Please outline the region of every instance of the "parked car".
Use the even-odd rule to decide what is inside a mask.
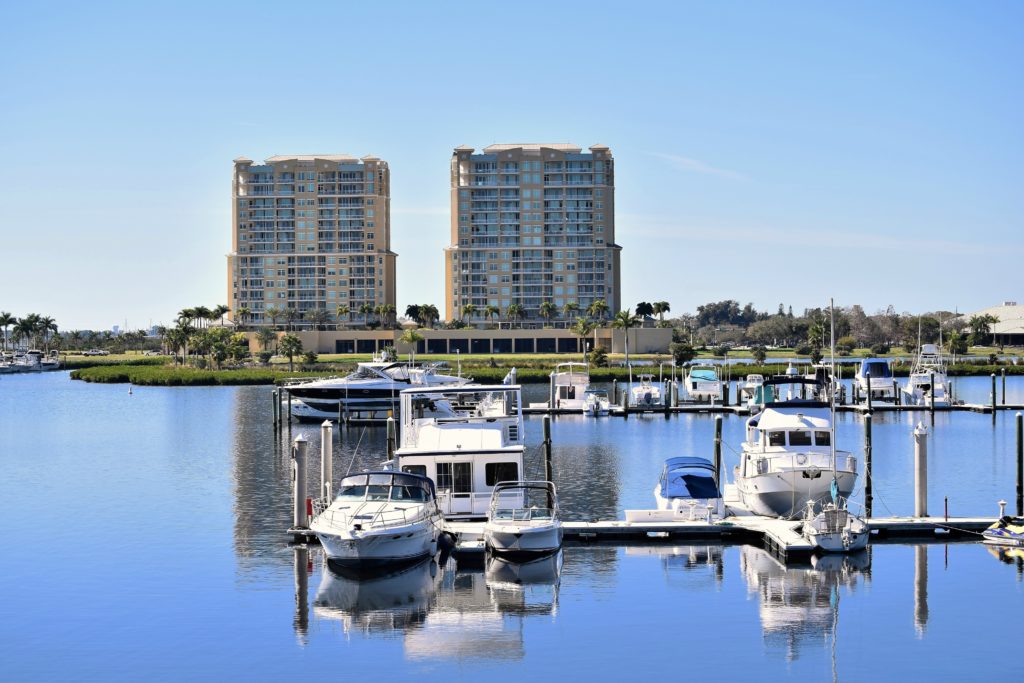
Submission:
[[[100,349],[89,349],[91,350],[84,351],[81,355],[88,356],[103,356],[110,355],[110,352],[108,350]]]

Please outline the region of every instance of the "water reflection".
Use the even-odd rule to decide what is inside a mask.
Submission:
[[[625,551],[626,557],[656,556],[660,559],[667,584],[683,586],[689,589],[720,588],[724,575],[724,547],[720,545],[645,545],[643,546],[626,546]]]
[[[814,558],[810,567],[785,567],[768,552],[757,547],[745,546],[740,549],[740,568],[749,592],[760,597],[759,611],[764,639],[770,650],[781,650],[789,661],[799,658],[801,647],[808,642],[819,641],[823,636],[835,639],[840,588],[849,593],[855,593],[862,582],[870,582],[871,549],[848,555],[827,555]]]
[[[527,563],[514,563],[498,558],[488,558],[484,566],[468,569],[440,556],[441,564],[433,558],[401,571],[374,578],[363,578],[343,572],[323,559],[319,552],[322,566],[321,581],[315,598],[313,611],[317,618],[340,622],[346,634],[401,636],[406,658],[413,660],[516,660],[525,657],[524,621],[539,616],[553,618],[557,615],[558,593],[563,559],[561,553]]]
[[[992,545],[986,545],[985,548],[991,555],[1001,562],[1016,567],[1017,571],[1018,580],[1024,579],[1024,548]]]

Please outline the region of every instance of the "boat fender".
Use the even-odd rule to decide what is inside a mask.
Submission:
[[[313,518],[313,507],[311,498],[307,497],[306,500],[306,513],[308,518]]]

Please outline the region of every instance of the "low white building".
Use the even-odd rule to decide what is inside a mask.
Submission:
[[[964,315],[962,318],[965,323],[975,316],[988,315],[994,316],[998,321],[991,326],[995,343],[1003,345],[1024,345],[1024,305],[1018,305],[1016,301],[1005,301],[1000,305],[994,306]]]

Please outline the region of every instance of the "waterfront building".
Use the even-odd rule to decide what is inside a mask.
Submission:
[[[1018,305],[1017,301],[1004,301],[1001,305],[993,306],[962,316],[959,321],[965,325],[972,317],[988,315],[993,316],[997,321],[989,326],[995,344],[1004,345],[1019,345],[1024,344],[1024,306]]]
[[[344,305],[349,312],[343,319],[363,321],[365,306],[395,305],[395,253],[390,250],[390,181],[388,163],[371,155],[359,159],[345,155],[288,155],[268,157],[261,165],[243,157],[234,160],[232,191],[232,250],[228,257],[228,294],[233,320],[241,310],[248,310],[245,322],[257,325],[287,318],[287,311],[311,324],[336,323],[338,307]]]
[[[446,316],[449,320],[461,318],[465,305],[473,304],[479,321],[489,306],[498,308],[503,318],[514,303],[522,308],[524,320],[539,320],[543,302],[550,302],[559,316],[565,304],[575,304],[582,316],[595,300],[605,300],[610,315],[621,307],[619,265],[621,247],[615,242],[614,167],[609,147],[594,144],[587,153],[575,145],[559,144],[494,144],[477,154],[472,146],[455,147],[451,162],[451,224],[450,245],[445,251],[445,292]]]

